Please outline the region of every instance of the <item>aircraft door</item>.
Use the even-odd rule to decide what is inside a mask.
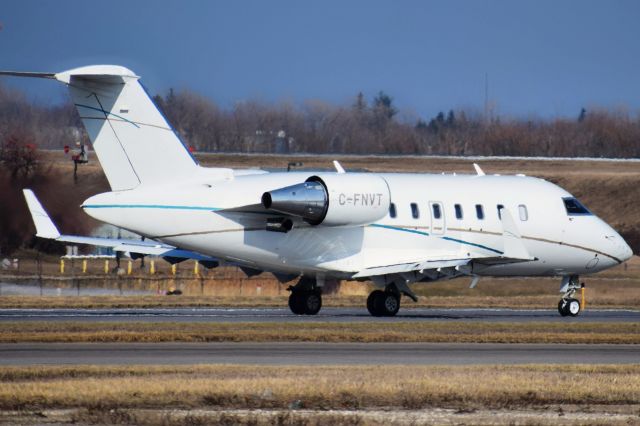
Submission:
[[[430,230],[432,234],[437,235],[443,235],[446,229],[446,225],[444,213],[444,209],[441,202],[430,202],[431,224]]]

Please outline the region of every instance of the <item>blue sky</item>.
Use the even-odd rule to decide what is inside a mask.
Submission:
[[[370,99],[380,90],[387,92],[404,114],[430,118],[441,110],[456,109],[483,110],[486,73],[489,80],[489,97],[500,116],[531,117],[577,116],[581,107],[629,108],[635,114],[640,108],[640,1],[561,1],[343,1],[119,1],[57,1],[3,0],[0,9],[0,68],[9,70],[58,71],[87,64],[110,63],[125,65],[137,73],[152,93],[164,92],[170,87],[192,89],[226,108],[247,98],[273,102],[318,99],[337,104],[349,104],[360,90]],[[52,82],[3,78],[3,83],[29,91],[30,96],[42,102],[59,102],[66,93]]]

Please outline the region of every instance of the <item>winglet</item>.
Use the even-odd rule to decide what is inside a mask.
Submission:
[[[334,160],[333,163],[335,168],[338,174],[343,174],[347,172],[345,170],[337,160]]]
[[[481,168],[477,163],[473,163],[474,168],[478,176],[484,176],[485,174],[483,170]]]
[[[24,189],[23,192],[30,212],[36,228],[36,236],[48,239],[56,239],[60,237],[60,233],[35,195],[30,189]]]
[[[503,236],[504,250],[503,257],[526,260],[533,260],[533,259],[524,245],[520,233],[517,228],[512,216],[509,210],[505,208],[500,209],[500,213],[503,230]]]

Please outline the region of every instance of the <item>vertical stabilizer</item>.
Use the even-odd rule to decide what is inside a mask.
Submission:
[[[163,116],[156,107],[140,83],[139,77],[127,68],[111,65],[98,65],[79,68],[55,74],[51,73],[18,72],[8,71],[0,72],[1,75],[55,79],[66,84],[109,182],[113,191],[131,189],[143,183],[161,183],[174,180],[178,177],[187,176],[194,172],[197,168],[195,161]]]
[[[124,67],[104,65],[84,67],[56,74],[54,78],[67,84],[72,98],[92,142],[93,146],[113,190],[131,189],[142,183],[161,183],[179,176],[186,176],[197,167],[191,155],[154,104],[138,80],[138,76]]]

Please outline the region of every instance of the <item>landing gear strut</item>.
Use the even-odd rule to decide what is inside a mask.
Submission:
[[[322,301],[321,288],[316,284],[316,280],[304,277],[295,285],[288,288],[291,292],[288,302],[289,307],[292,313],[299,315],[316,315],[320,310],[322,306]]]
[[[562,317],[570,316],[575,317],[581,312],[581,304],[579,300],[573,297],[578,289],[584,287],[584,284],[579,284],[579,276],[571,276],[563,278],[561,289],[563,295],[558,304],[558,311]]]
[[[390,317],[396,315],[400,307],[400,296],[399,292],[390,290],[374,290],[369,296],[367,300],[367,309],[371,315],[377,317],[386,316]]]

